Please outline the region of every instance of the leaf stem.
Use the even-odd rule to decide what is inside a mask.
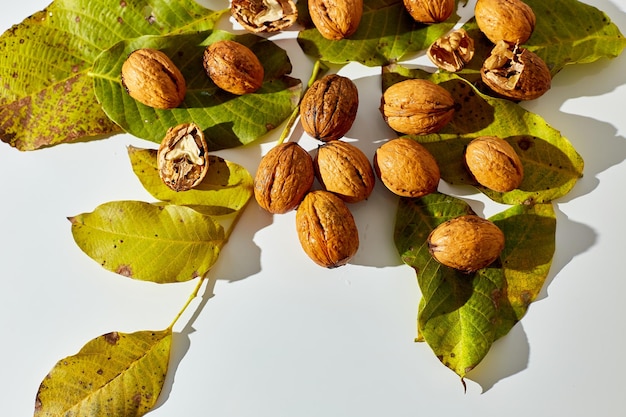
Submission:
[[[178,313],[167,329],[171,330],[183,314],[194,299],[198,296],[200,289],[206,278],[204,277],[200,278],[196,286],[190,295],[188,299],[182,308]]]
[[[277,142],[278,145],[282,144],[287,138],[300,113],[301,98],[298,103],[295,107],[290,116],[285,127],[282,132]],[[313,67],[312,73],[307,83],[306,88],[303,93],[304,94],[318,78],[320,74],[326,72],[328,68],[321,60],[317,60]]]

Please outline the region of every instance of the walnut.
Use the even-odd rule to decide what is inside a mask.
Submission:
[[[524,173],[522,163],[514,148],[506,140],[493,136],[484,136],[472,140],[467,147],[465,153],[465,161],[469,170],[478,183],[488,188],[498,192],[507,192],[518,188],[522,181]]]
[[[232,0],[230,9],[232,17],[247,30],[254,33],[267,32],[275,32],[286,29],[293,25],[297,21],[298,14],[296,6],[293,0]]]
[[[408,79],[392,85],[383,93],[380,110],[386,123],[394,130],[401,133],[418,135],[434,133],[440,130],[452,119],[455,109],[454,99],[446,89],[430,81],[422,79]]]
[[[456,6],[455,0],[402,0],[406,9],[415,21],[426,24],[439,23],[448,19],[455,10]]]
[[[328,268],[335,268],[347,264],[357,252],[359,245],[358,230],[353,216],[343,200],[332,193],[322,190],[308,192],[296,212],[296,227],[299,240],[304,251],[318,265]]]
[[[313,83],[303,96],[300,106],[300,118],[302,126],[306,133],[315,138],[324,142],[341,138],[349,131],[356,117],[359,103],[357,86],[349,78],[334,74],[330,74],[323,77]]]
[[[177,107],[183,102],[186,92],[186,82],[181,72],[166,54],[156,49],[144,48],[133,51],[123,63],[121,73],[121,83],[131,97],[147,106],[158,109],[169,109]]]
[[[440,170],[434,157],[424,146],[409,138],[397,138],[385,143],[377,149],[374,158],[374,170],[385,186],[396,195],[407,197],[420,197],[436,191],[440,180]]]
[[[537,55],[527,49],[517,46],[511,46],[502,40],[493,49],[490,55],[484,62],[480,72],[482,81],[494,92],[504,97],[514,100],[532,100],[541,96],[551,88],[551,73],[545,62]]]
[[[309,14],[315,26],[323,37],[330,40],[340,40],[350,36],[356,32],[360,23],[363,12],[363,0],[308,0],[308,6]]]
[[[531,7],[520,0],[478,0],[475,6],[474,12],[476,22],[479,28],[491,42],[496,43],[503,41],[513,45],[517,45],[525,43],[530,37],[534,29],[536,22],[536,17]]]
[[[204,179],[209,167],[206,141],[202,130],[194,123],[176,125],[169,129],[159,147],[157,154],[157,164],[160,177],[167,186],[175,191],[186,191],[198,185]]]
[[[431,231],[427,239],[429,251],[435,260],[442,264],[466,273],[471,273],[488,266],[498,258],[504,247],[505,241],[504,233],[491,221],[472,214],[458,217],[444,222]]]
[[[447,35],[441,37],[432,44],[427,51],[427,55],[431,61],[441,69],[451,72],[457,72],[464,68],[465,65],[470,62],[474,55],[475,48],[474,41],[463,28],[453,31]]]
[[[296,208],[314,183],[314,171],[312,158],[305,149],[295,142],[286,142],[275,146],[261,159],[254,181],[253,187],[255,199],[262,208],[271,213],[278,214],[285,213]]]
[[[367,199],[373,190],[375,183],[375,176],[371,165],[367,157],[357,146],[341,140],[334,140],[326,143],[319,147],[314,160],[314,164],[316,175],[323,188],[335,194],[348,203],[355,203]]]
[[[255,92],[261,87],[264,79],[264,68],[256,55],[246,46],[240,43],[229,40],[222,40],[213,43],[206,47],[203,58],[203,65],[207,74],[218,87],[235,95],[241,95]]]

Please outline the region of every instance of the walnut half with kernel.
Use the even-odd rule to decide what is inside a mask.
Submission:
[[[205,177],[209,167],[207,155],[208,147],[202,130],[194,123],[179,125],[168,130],[158,149],[157,156],[157,164],[160,177],[167,186],[175,191],[186,191],[198,185]]]
[[[296,22],[298,15],[297,9],[293,0],[232,0],[230,10],[233,17],[239,24],[247,30],[254,33],[267,32],[275,32],[286,29],[291,26]]]
[[[438,67],[449,72],[456,72],[461,70],[473,58],[475,49],[474,42],[465,29],[461,28],[452,32],[447,35],[441,37],[432,44],[427,51],[427,55],[432,62]]]

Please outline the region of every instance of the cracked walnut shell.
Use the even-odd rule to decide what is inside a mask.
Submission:
[[[340,40],[349,37],[357,31],[363,14],[363,0],[308,0],[308,8],[310,17],[313,23],[321,35],[328,40]]]
[[[247,30],[254,33],[267,32],[275,32],[286,29],[293,25],[297,21],[298,14],[296,6],[293,0],[232,0],[230,10],[233,17],[239,24]]]
[[[295,142],[286,142],[274,146],[261,160],[254,179],[253,188],[255,199],[262,208],[271,213],[278,214],[285,213],[296,208],[313,185],[314,179],[314,171],[312,158],[307,151]]]
[[[505,235],[493,222],[475,215],[471,214],[454,218],[439,225],[429,233],[427,241],[430,254],[439,263],[466,273],[474,272],[491,264],[500,256],[505,244]]]
[[[144,48],[133,51],[123,63],[121,71],[121,84],[132,98],[147,106],[158,109],[169,109],[177,107],[183,102],[186,92],[186,82],[181,72],[167,55],[156,49]]]
[[[460,28],[436,40],[427,50],[427,55],[434,64],[441,69],[451,72],[456,72],[461,70],[473,58],[475,49],[474,40],[470,37],[465,29]]]
[[[321,190],[308,192],[296,212],[296,227],[299,240],[304,251],[318,265],[328,268],[335,268],[347,264],[357,252],[359,245],[358,230],[353,216],[345,202],[335,195],[327,191]]]
[[[218,87],[226,91],[236,95],[240,95],[252,93],[258,90],[262,85],[264,78],[264,68],[258,58],[251,49],[241,43],[229,40],[222,40],[213,43],[206,48],[203,57],[203,65],[207,74]]]
[[[157,164],[160,177],[167,186],[175,191],[186,191],[198,185],[205,177],[209,167],[207,155],[208,147],[203,132],[196,124],[182,124],[169,129],[161,143],[157,152]]]
[[[380,110],[386,123],[396,132],[419,135],[435,133],[445,126],[453,117],[455,110],[455,103],[451,94],[444,88],[428,80],[422,79],[408,79],[392,85],[386,89],[382,96]]]
[[[472,140],[468,145],[465,151],[465,160],[467,168],[479,184],[483,186],[498,192],[507,192],[518,188],[522,181],[524,175],[523,166],[519,156],[511,145],[503,139],[493,136],[483,136]]]

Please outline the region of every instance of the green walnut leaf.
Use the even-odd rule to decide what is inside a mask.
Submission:
[[[199,277],[204,277],[216,261],[227,237],[223,227],[214,219],[188,207],[163,204],[152,204],[136,201],[117,201],[103,204],[90,213],[84,213],[69,218],[72,225],[72,233],[76,243],[86,254],[109,270],[130,278],[161,283],[169,283],[186,281]]]
[[[306,28],[298,34],[298,42],[302,50],[308,55],[325,62],[337,64],[344,64],[352,61],[361,63],[371,67],[384,65],[398,61],[409,54],[427,49],[434,41],[451,29],[459,19],[458,15],[454,14],[445,22],[437,24],[427,25],[416,22],[406,10],[402,0],[365,0],[363,15],[358,30],[348,38],[336,41],[325,39],[313,25],[308,12],[308,1],[299,1],[297,5],[299,14],[299,22]]]
[[[21,150],[28,150],[115,133],[120,130],[103,112],[93,92],[93,80],[87,75],[98,55],[120,41],[144,35],[161,35],[188,30],[211,30],[223,12],[215,12],[202,7],[193,0],[129,0],[121,1],[55,0],[46,8],[6,31],[0,38],[0,76],[4,88],[0,89],[0,139]]]
[[[466,274],[440,264],[433,259],[428,250],[427,238],[431,231],[438,225],[449,219],[475,212],[462,200],[439,192],[417,199],[402,198],[399,202],[394,233],[394,240],[398,251],[404,262],[415,269],[422,296],[418,311],[418,340],[426,342],[441,361],[462,378],[484,359],[494,341],[508,333],[514,324],[522,318],[531,302],[535,300],[545,281],[553,258],[556,223],[552,204],[526,205],[515,206],[490,218],[505,233],[505,247],[499,259],[489,266],[471,274]]]
[[[404,79],[415,78],[429,79],[447,89],[452,95],[456,104],[455,114],[451,122],[436,134],[411,137],[425,146],[436,158],[444,180],[452,184],[474,186],[495,201],[511,205],[548,202],[567,194],[583,174],[584,161],[570,142],[538,115],[527,111],[517,104],[510,101],[491,97],[480,92],[468,81],[454,74],[446,73],[430,74],[418,69],[409,69],[395,65],[384,68],[383,77],[383,88]],[[464,162],[464,149],[473,138],[486,135],[497,136],[506,140],[512,145],[520,157],[524,168],[524,178],[518,189],[503,193],[493,191],[477,184],[466,168]]]
[[[160,143],[168,128],[183,123],[195,122],[204,132],[210,150],[235,147],[252,142],[278,126],[289,116],[299,101],[301,90],[301,82],[285,75],[292,69],[287,53],[274,43],[261,37],[249,34],[237,36],[223,31],[201,31],[177,35],[157,36],[145,36],[120,42],[101,54],[96,61],[90,74],[94,79],[95,93],[108,117],[134,136]],[[169,56],[181,71],[187,82],[187,93],[184,101],[178,108],[167,110],[153,109],[138,102],[128,95],[121,83],[121,66],[130,52],[140,48],[152,48],[161,50]],[[264,65],[265,77],[262,87],[255,93],[237,96],[219,89],[205,73],[202,64],[202,56],[206,47],[217,40],[231,39],[250,47]]]
[[[141,331],[129,334],[116,332],[105,334],[90,341],[75,355],[67,357],[59,361],[42,382],[37,393],[34,417],[70,416],[83,417],[94,416],[140,417],[144,415],[152,409],[156,403],[163,386],[167,372],[171,348],[172,336],[171,328],[161,331]]]
[[[143,149],[129,146],[128,151],[133,170],[146,190],[157,199],[172,204],[189,206],[207,215],[220,216],[238,213],[244,208],[252,196],[253,192],[253,179],[249,172],[241,166],[225,160],[216,156],[208,156],[209,169],[203,181],[197,186],[187,191],[177,192],[167,187],[160,178],[156,159],[157,151],[152,149]]]

